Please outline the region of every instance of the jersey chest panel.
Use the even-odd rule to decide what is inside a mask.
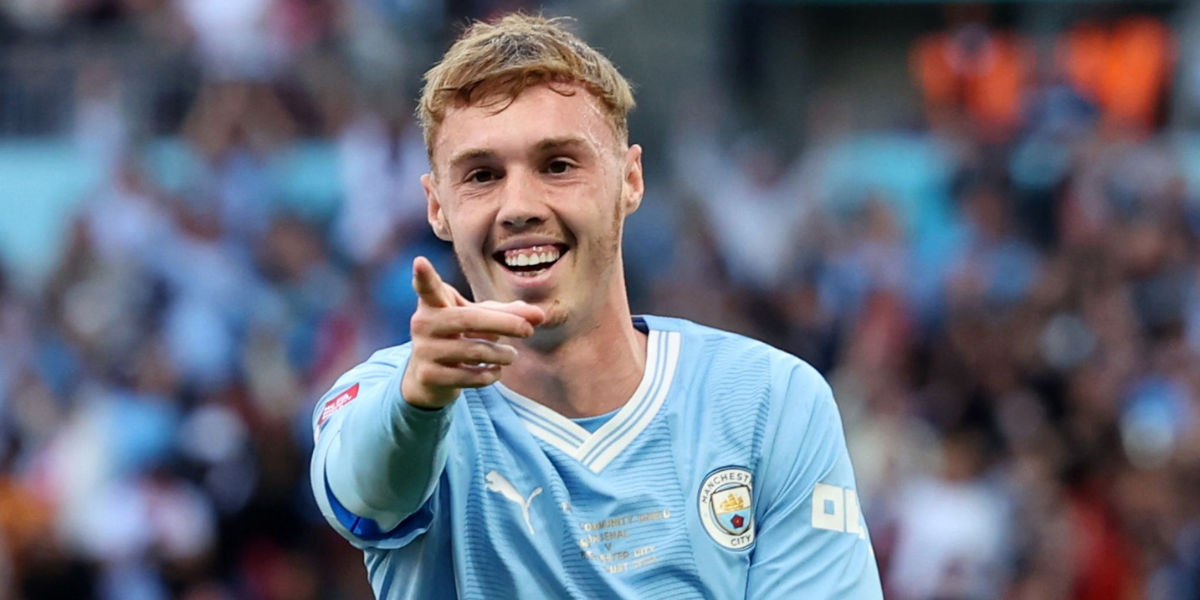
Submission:
[[[753,496],[745,496],[741,522],[724,521],[736,533],[735,523],[746,528],[740,537],[751,542],[735,548],[713,536],[730,533],[712,525],[721,506],[713,501],[713,490],[720,487],[737,490],[736,481],[721,481],[704,489],[711,476],[731,467],[749,474],[753,463],[751,436],[741,428],[713,427],[709,420],[688,410],[688,386],[680,385],[676,396],[623,454],[598,473],[557,449],[528,435],[517,421],[495,413],[498,407],[483,401],[474,405],[472,451],[453,460],[454,470],[471,474],[453,478],[460,482],[470,479],[470,486],[455,495],[466,500],[456,513],[468,515],[461,542],[473,547],[472,554],[520,556],[525,569],[563,578],[549,586],[566,597],[661,598],[742,598],[753,538]],[[681,441],[702,440],[701,429],[710,431],[703,443]],[[507,577],[491,574],[488,579],[501,582]],[[747,439],[724,440],[726,434]],[[752,479],[745,488],[753,493]]]

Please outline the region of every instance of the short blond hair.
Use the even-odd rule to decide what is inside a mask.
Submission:
[[[571,94],[560,86],[575,84],[582,86],[598,100],[606,112],[620,143],[628,144],[627,116],[635,104],[630,84],[607,58],[565,28],[562,20],[515,13],[490,23],[476,22],[469,26],[446,53],[441,61],[427,72],[417,111],[428,154],[432,160],[435,136],[448,108],[470,106],[482,103],[503,110],[526,89],[539,85],[549,85],[560,93]]]

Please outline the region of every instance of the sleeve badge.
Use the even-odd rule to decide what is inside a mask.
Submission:
[[[739,467],[725,467],[714,471],[705,478],[699,489],[699,514],[705,530],[720,546],[735,550],[742,550],[752,547],[755,537],[753,499],[753,477],[749,470]]]

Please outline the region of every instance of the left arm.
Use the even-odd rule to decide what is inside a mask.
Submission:
[[[846,447],[841,420],[828,384],[806,364],[790,366],[788,377],[777,377],[783,396],[774,398],[772,430],[768,433],[759,472],[761,489],[756,504],[757,538],[750,565],[746,598],[777,600],[800,598],[815,600],[883,600],[877,564],[859,504],[853,472]]]

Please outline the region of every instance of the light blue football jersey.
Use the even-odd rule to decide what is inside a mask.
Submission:
[[[329,470],[352,468],[328,460],[334,439],[355,440],[371,432],[355,431],[346,417],[357,410],[403,411],[417,411],[400,398],[400,385],[409,352],[408,345],[383,349],[339,379],[313,412],[317,441],[312,468],[314,493],[328,522],[364,553],[369,579],[380,600],[455,598],[486,600],[518,598],[561,599],[879,600],[882,596],[877,566],[860,508],[839,415],[828,385],[814,369],[795,357],[750,339],[677,319],[646,316],[634,321],[648,336],[645,376],[630,401],[594,432],[498,384],[464,391],[442,422],[446,464],[434,482],[414,482],[427,501],[389,532],[345,509],[326,481]],[[354,427],[375,427],[381,419],[353,419]]]

